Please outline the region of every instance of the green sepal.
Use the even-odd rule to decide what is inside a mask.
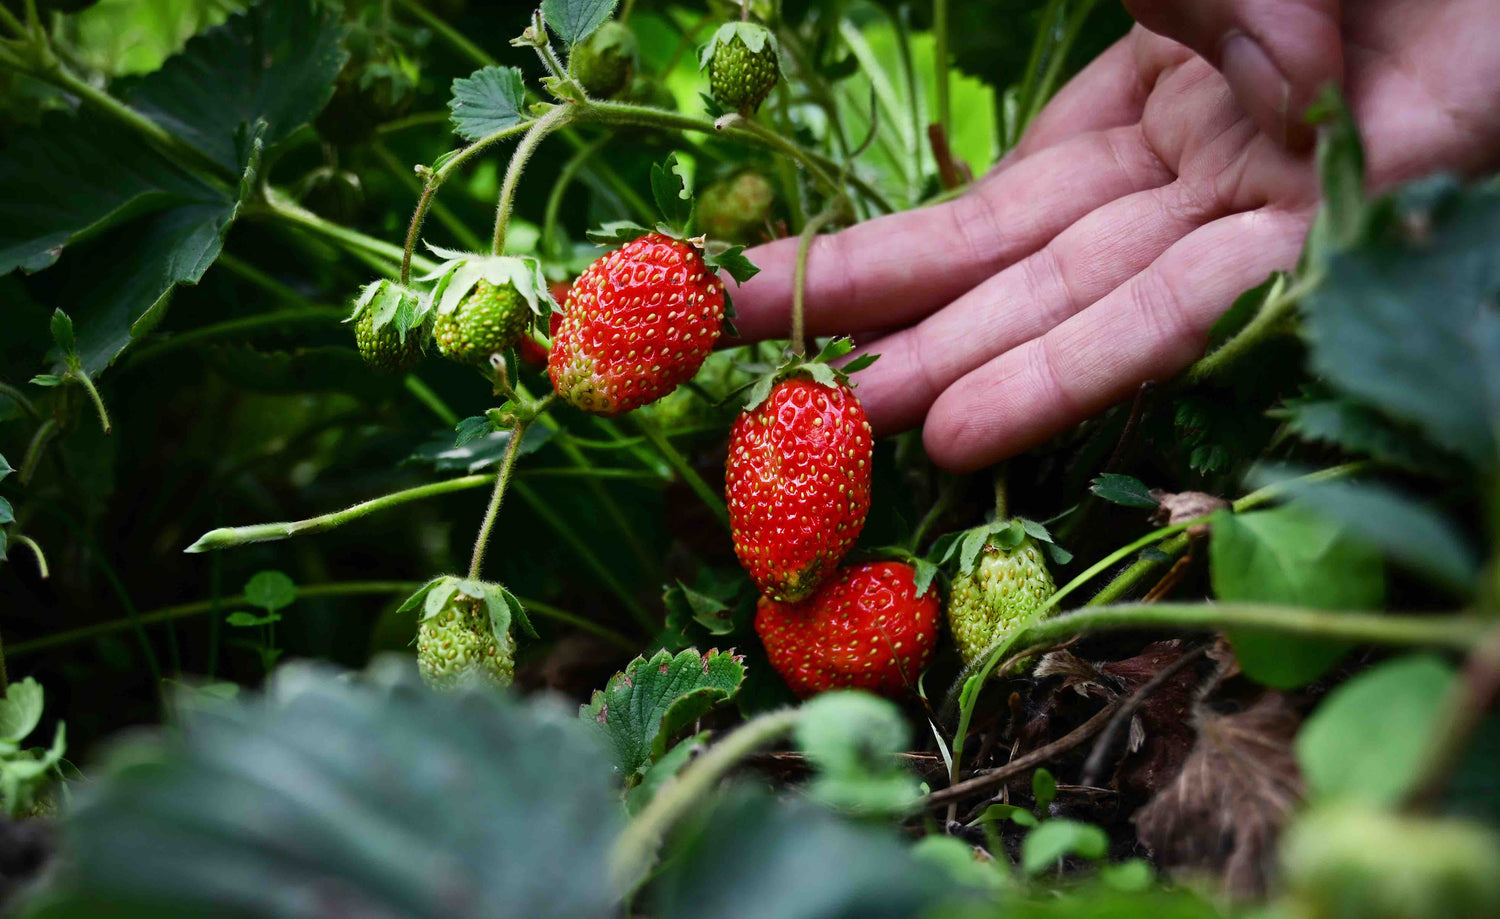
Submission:
[[[1006,550],[1018,548],[1028,536],[1041,544],[1055,564],[1066,564],[1072,560],[1073,554],[1056,544],[1051,534],[1043,524],[1026,518],[1017,517],[992,521],[969,529],[946,534],[935,540],[926,559],[939,568],[949,565],[956,557],[958,561],[956,572],[960,574],[971,574],[985,545],[992,543]]]
[[[684,164],[680,162],[675,152],[660,163],[655,163],[651,166],[650,179],[654,201],[668,226],[684,234],[689,233],[694,207],[690,177]]]
[[[744,246],[734,245],[723,249],[705,248],[704,261],[710,268],[727,272],[737,283],[741,285],[759,273],[760,268],[743,255]]]
[[[392,323],[397,330],[400,341],[404,343],[407,335],[423,326],[428,314],[425,297],[419,292],[389,279],[382,279],[365,284],[356,300],[351,313],[344,321],[349,322],[357,320],[368,311],[372,313],[372,328],[377,332]]]
[[[807,376],[822,385],[831,387],[840,384],[852,386],[848,374],[869,367],[880,356],[871,354],[863,355],[844,367],[835,367],[828,363],[849,354],[855,347],[851,339],[843,337],[831,340],[813,358],[794,357],[760,379],[751,387],[743,411],[752,411],[768,397],[773,386],[778,382],[800,375]]]
[[[584,102],[585,98],[578,84],[573,80],[561,77],[551,76],[545,76],[540,81],[544,89],[552,96],[562,102]]]
[[[729,44],[737,36],[751,53],[760,53],[769,43],[775,53],[780,57],[779,45],[775,36],[770,30],[759,24],[741,21],[732,21],[722,24],[699,54],[699,67],[700,71],[707,67],[715,51],[719,46]]]
[[[435,282],[426,299],[426,313],[450,315],[481,280],[499,287],[510,285],[523,297],[536,318],[544,320],[558,308],[550,293],[540,260],[531,256],[491,256],[446,249],[428,244],[428,249],[445,261],[423,279]]]
[[[429,593],[439,582],[445,580],[446,576],[437,576],[422,585],[397,608],[398,613],[410,611],[422,604]]]
[[[589,241],[599,245],[624,244],[653,232],[653,230],[630,221],[614,221],[603,224],[599,229],[587,231],[586,236]]]

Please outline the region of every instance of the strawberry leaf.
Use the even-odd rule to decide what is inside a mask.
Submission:
[[[494,132],[515,126],[525,120],[524,103],[525,90],[520,68],[491,65],[476,71],[468,77],[455,79],[452,84],[452,96],[449,105],[454,132],[470,141],[476,141]]]
[[[617,0],[542,0],[541,9],[545,22],[560,38],[570,46],[584,40],[609,18],[616,8]]]
[[[454,446],[461,447],[465,445],[488,435],[496,430],[488,416],[470,416],[459,421],[455,427],[456,436]]]
[[[858,356],[841,366],[840,369],[845,375],[851,375],[869,367],[879,359],[880,354],[873,354],[867,353]]]
[[[590,702],[579,709],[579,720],[592,727],[606,740],[614,754],[615,769],[633,786],[648,767],[663,755],[672,736],[720,702],[730,699],[738,690],[746,674],[740,655],[714,650],[701,654],[691,647],[674,655],[662,649],[649,659],[638,657],[608,681],[604,689],[595,691]]]
[[[1128,507],[1155,508],[1159,502],[1151,496],[1145,484],[1135,477],[1116,473],[1106,473],[1095,478],[1090,486],[1090,491],[1103,500]]]

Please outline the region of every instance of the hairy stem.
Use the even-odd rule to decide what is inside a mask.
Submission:
[[[570,106],[558,106],[535,122],[519,143],[510,160],[499,196],[491,251],[493,255],[500,255],[504,252],[506,233],[514,201],[514,194],[525,166],[540,143],[549,133],[567,123],[571,117]]]
[[[1076,40],[1097,0],[1081,0],[1069,18],[1062,37],[1053,49],[1045,72],[1035,87],[1020,126],[1021,133],[1039,113],[1052,94],[1072,46]]]
[[[685,768],[674,781],[664,786],[648,806],[628,824],[611,849],[609,864],[610,877],[617,891],[625,891],[634,886],[650,868],[668,830],[701,803],[727,773],[748,755],[789,733],[796,725],[799,715],[798,710],[784,709],[763,714],[740,726]]]
[[[50,575],[49,567],[44,553],[40,545],[27,535],[16,533],[9,537],[12,542],[26,546],[34,556],[38,569],[39,574],[42,579],[47,579]]]
[[[789,349],[791,353],[799,357],[806,355],[804,307],[807,269],[812,241],[819,231],[836,217],[832,208],[821,212],[809,221],[801,233],[794,268],[794,282]]]
[[[112,435],[112,427],[105,404],[95,385],[86,372],[80,367],[69,372],[68,376],[80,384],[89,396],[99,417],[102,429],[105,435]]]
[[[275,541],[305,534],[320,532],[337,527],[373,513],[389,509],[411,501],[478,487],[492,483],[497,477],[493,474],[476,474],[406,489],[353,505],[346,509],[298,521],[270,523],[246,526],[214,529],[206,533],[184,551],[191,553],[212,551],[259,542]]]
[[[946,136],[952,137],[952,125],[950,95],[949,55],[948,38],[949,27],[948,18],[948,0],[933,0],[933,29],[935,40],[934,58],[938,114],[938,122]]]
[[[488,541],[502,504],[506,489],[511,479],[516,459],[520,450],[528,424],[518,420],[511,432],[511,436],[498,473],[491,496],[474,545],[468,573],[469,579],[479,580]]]
[[[1302,298],[1320,283],[1321,275],[1315,272],[1288,286],[1283,278],[1274,284],[1260,310],[1240,331],[1217,349],[1198,360],[1186,371],[1185,378],[1190,384],[1196,384],[1224,373],[1226,369],[1236,365],[1261,343],[1281,332],[1290,320]]]

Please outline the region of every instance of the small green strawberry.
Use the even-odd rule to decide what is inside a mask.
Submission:
[[[495,638],[483,600],[457,593],[433,616],[423,620],[419,626],[417,641],[417,654],[419,669],[424,680],[435,689],[454,689],[471,682],[497,686],[509,686],[513,678],[515,648],[512,640],[502,646]]]
[[[425,681],[436,689],[456,689],[472,683],[490,686],[509,686],[513,679],[516,643],[510,626],[517,623],[528,635],[535,636],[523,608],[513,595],[501,585],[444,575],[428,582],[402,604],[400,611],[421,610],[416,642],[418,667]]]
[[[710,87],[715,101],[725,109],[746,114],[756,111],[780,79],[777,42],[771,32],[763,26],[747,22],[729,22],[720,27],[700,55],[700,69],[708,68]]]
[[[359,352],[368,366],[380,372],[387,373],[403,372],[410,369],[420,361],[423,355],[421,335],[418,331],[409,332],[403,341],[395,324],[388,324],[378,329],[374,326],[375,315],[373,310],[365,310],[360,315],[355,325],[356,341]]]
[[[600,98],[612,98],[629,87],[634,70],[637,53],[637,43],[634,35],[628,27],[616,21],[608,21],[601,26],[586,39],[573,48],[570,62],[573,74],[589,95]]]
[[[434,322],[434,335],[441,353],[449,359],[465,363],[485,363],[493,353],[501,353],[514,345],[523,333],[532,313],[525,299],[513,284],[496,285],[481,279],[451,313],[439,312]]]
[[[971,665],[993,643],[1005,633],[1030,623],[1040,615],[1042,606],[1056,589],[1037,539],[1023,534],[1018,543],[1009,538],[1011,531],[1003,531],[986,539],[970,570],[961,572],[953,578],[948,609],[949,626],[964,662]]]
[[[756,240],[757,235],[763,236],[775,194],[774,186],[765,176],[755,170],[745,170],[732,177],[710,184],[698,197],[698,218],[700,226],[712,238],[734,243],[747,244]]]

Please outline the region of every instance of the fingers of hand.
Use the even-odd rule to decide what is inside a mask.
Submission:
[[[924,428],[924,445],[936,464],[956,471],[977,469],[1035,445],[1125,397],[1144,380],[1169,378],[1201,355],[1209,329],[1238,294],[1264,280],[1271,271],[1291,267],[1296,261],[1310,216],[1307,211],[1289,212],[1267,208],[1221,218],[1188,234],[1141,272],[1084,310],[1045,333],[985,363],[944,391],[929,411]]]

